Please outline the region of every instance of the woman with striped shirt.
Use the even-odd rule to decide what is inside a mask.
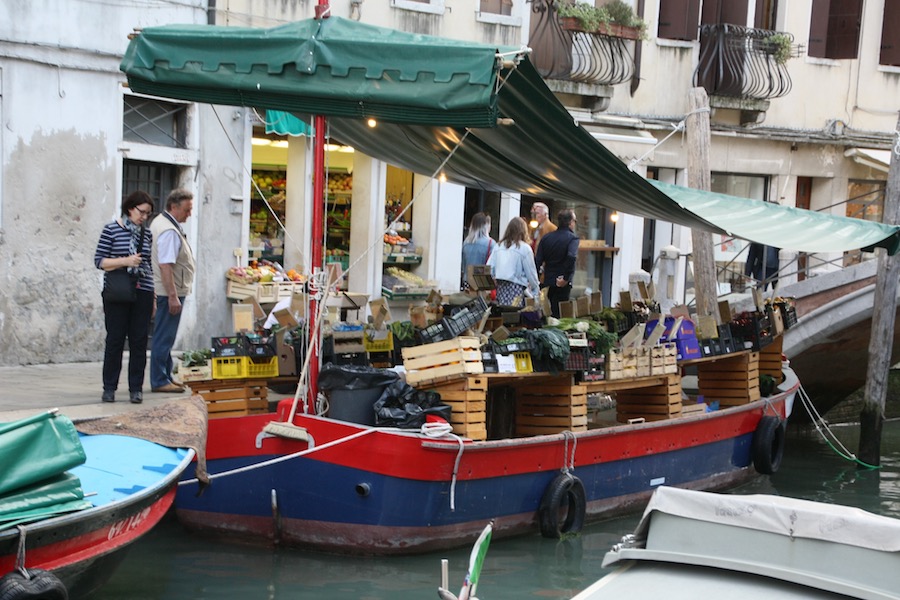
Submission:
[[[97,268],[108,272],[118,269],[127,269],[130,274],[137,278],[137,292],[134,302],[118,302],[103,300],[106,334],[103,370],[103,390],[101,398],[102,402],[114,402],[122,365],[122,359],[126,337],[129,345],[128,385],[131,403],[141,403],[145,372],[149,325],[155,305],[151,260],[152,238],[150,228],[145,226],[153,210],[153,200],[145,191],[135,191],[126,198],[122,205],[122,216],[103,227],[93,260]],[[107,284],[104,274],[104,289]]]

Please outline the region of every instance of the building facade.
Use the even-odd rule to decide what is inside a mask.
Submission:
[[[8,3],[0,7],[0,211],[0,365],[97,360],[102,356],[104,334],[99,272],[93,266],[92,255],[102,225],[118,215],[122,198],[135,188],[146,189],[161,203],[171,187],[185,186],[195,193],[195,210],[186,227],[199,267],[195,292],[187,302],[176,348],[197,349],[231,327],[224,275],[228,267],[277,249],[284,266],[306,268],[310,238],[311,154],[308,137],[265,134],[266,115],[249,108],[200,105],[131,94],[118,67],[133,30],[172,22],[266,28],[314,16],[317,0],[200,2],[150,1],[114,6],[89,0],[73,0],[60,6],[52,2]],[[715,191],[880,221],[890,144],[895,134],[900,62],[893,37],[900,13],[890,2],[648,0],[626,2],[646,23],[643,40],[606,29],[599,32],[564,28],[554,0],[338,0],[331,3],[332,15],[411,32],[532,48],[531,60],[576,119],[633,169],[649,177],[686,185],[687,157],[683,127],[691,88],[705,87],[711,108],[710,168]],[[335,200],[328,243],[346,254],[349,290],[379,296],[385,273],[383,243],[385,217],[411,205],[403,225],[420,249],[421,262],[403,267],[448,292],[458,288],[460,247],[469,215],[479,209],[492,214],[495,240],[512,216],[526,216],[533,199],[516,193],[482,194],[442,181],[434,174],[411,174],[363,154],[329,152],[332,172],[352,175],[352,189],[343,206]],[[692,236],[685,228],[601,210],[588,199],[573,207],[552,202],[551,211],[572,207],[579,213],[579,234],[619,249],[580,260],[577,287],[603,291],[612,303],[636,270],[652,271],[663,247],[675,246],[682,257],[677,271],[684,274]],[[782,251],[783,281],[834,268],[859,257],[800,254]],[[740,285],[743,241],[716,238],[722,291]],[[280,172],[288,185],[268,186],[264,198],[280,198],[283,233],[268,231],[257,172]],[[284,147],[263,149],[252,144],[254,138]],[[677,298],[685,298],[684,279],[678,278]],[[397,302],[396,319],[410,301]]]

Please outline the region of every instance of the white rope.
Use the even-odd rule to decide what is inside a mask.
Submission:
[[[379,430],[380,429],[370,428],[355,433],[332,441],[313,448],[286,455],[265,461],[223,472],[209,475],[209,481],[265,467],[296,458],[302,457],[327,448],[359,438]],[[197,483],[199,479],[193,478],[194,479],[184,480],[178,483],[179,486]]]
[[[452,427],[449,423],[424,423],[421,428],[421,433],[431,438],[450,437],[454,438],[457,442],[459,446],[452,473],[450,489],[450,510],[455,512],[455,491],[459,466],[464,450],[464,441],[457,435],[453,434]]]
[[[676,124],[672,125],[673,131],[655,145],[640,157],[631,161],[628,165],[628,169],[633,171],[636,166],[642,162],[653,152],[664,143],[677,133],[683,131],[686,125],[687,118],[693,115],[711,112],[710,107],[704,107],[691,111],[684,116],[686,117]]]
[[[573,431],[567,430],[562,432],[564,441],[564,451],[563,466],[561,470],[564,473],[569,474],[575,469],[575,453],[577,445],[577,438]],[[568,446],[570,438],[572,441],[572,450],[570,455],[569,453]]]
[[[656,143],[653,147],[641,156],[633,160],[628,164],[628,168],[630,171],[634,171],[635,167],[645,160],[645,159],[659,147],[677,133],[685,128],[685,120],[683,120],[673,126],[673,131],[670,133],[660,141]]]
[[[856,460],[857,458],[855,454],[848,450],[830,428],[827,423],[822,417],[801,384],[798,391],[802,403],[811,421],[824,441],[833,447],[837,446],[836,452],[844,458],[851,460]]]

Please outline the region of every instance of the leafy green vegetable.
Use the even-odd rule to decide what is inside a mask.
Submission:
[[[182,365],[185,367],[206,366],[211,358],[211,349],[206,349],[189,351],[185,351],[182,355]]]
[[[532,343],[532,354],[537,360],[549,361],[552,373],[564,368],[570,354],[570,350],[568,338],[564,332],[558,329],[549,328],[531,330],[525,330],[521,333]]]
[[[618,336],[614,333],[607,331],[600,322],[588,319],[572,318],[561,318],[555,327],[560,330],[565,332],[570,331],[582,331],[585,325],[588,327],[585,333],[588,339],[594,341],[595,351],[597,355],[606,354],[613,348],[618,340]]]

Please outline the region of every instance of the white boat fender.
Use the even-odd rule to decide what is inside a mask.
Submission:
[[[26,570],[22,569],[11,572],[0,578],[0,600],[68,600],[68,593],[64,584],[54,575],[48,571],[41,569],[34,569]]]
[[[758,424],[754,433],[751,445],[751,455],[754,467],[759,473],[767,475],[774,474],[780,467],[784,453],[785,437],[785,425],[778,416],[763,416]]]
[[[538,512],[541,535],[548,538],[560,538],[563,534],[576,533],[580,532],[584,524],[586,507],[586,495],[583,483],[579,478],[566,471],[556,476],[544,492]],[[565,518],[560,524],[560,515],[565,510]]]

